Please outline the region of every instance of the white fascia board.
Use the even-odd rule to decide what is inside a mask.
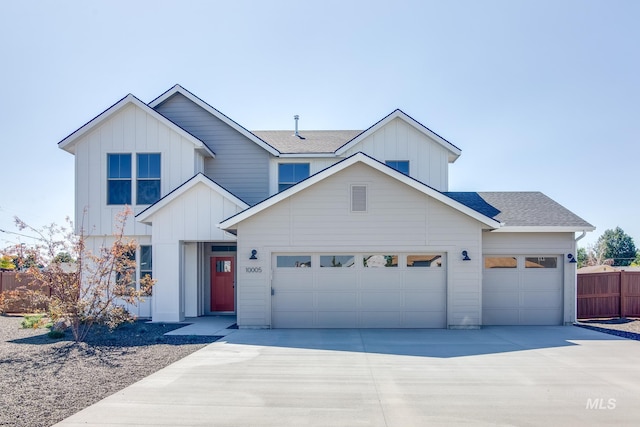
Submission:
[[[153,109],[175,94],[179,93],[187,98],[191,101],[222,121],[226,124],[246,137],[273,155],[278,156],[280,155],[279,151],[233,120],[204,101],[178,84],[177,84],[149,103],[148,106]]]
[[[394,178],[427,195],[477,220],[492,229],[501,227],[501,223],[478,212],[446,196],[434,189],[400,172],[372,158],[361,152],[359,152],[323,170],[293,186],[281,192],[276,194],[260,203],[227,219],[217,226],[226,230],[232,228],[240,222],[295,194],[324,179],[358,162],[362,162],[387,175]]]
[[[559,232],[564,233],[587,232],[594,231],[596,227],[572,226],[511,226],[505,225],[505,226],[495,230],[490,231],[493,232],[502,232],[525,233],[557,233]]]
[[[91,120],[58,143],[58,147],[75,155],[74,149],[75,143],[79,138],[88,133],[108,119],[113,115],[130,104],[133,104],[152,116],[156,119],[193,143],[197,150],[203,154],[215,159],[215,154],[207,147],[205,143],[196,137],[166,118],[131,94],[129,94]]]
[[[332,153],[292,153],[290,154],[281,154],[277,157],[284,158],[337,158],[336,154]]]
[[[135,217],[137,221],[148,225],[152,224],[152,216],[157,212],[188,191],[195,186],[200,183],[204,184],[212,190],[234,203],[242,209],[248,209],[249,205],[201,173],[199,173],[175,189],[155,203],[145,209],[136,215]]]
[[[367,137],[395,119],[400,118],[420,132],[441,145],[450,152],[449,158],[449,162],[452,163],[461,155],[461,150],[457,147],[417,121],[399,109],[397,109],[379,121],[336,150],[335,154],[340,155],[354,146]]]

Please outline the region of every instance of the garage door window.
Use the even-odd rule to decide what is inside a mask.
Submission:
[[[485,269],[498,269],[507,268],[505,269],[513,268],[517,268],[517,257],[485,257]]]
[[[277,268],[307,268],[311,267],[311,255],[281,255],[277,257]]]
[[[557,268],[557,257],[525,257],[525,268]]]
[[[363,257],[363,264],[365,268],[398,267],[398,255],[377,255],[368,255]]]
[[[427,254],[423,255],[407,255],[407,267],[442,267],[442,256],[438,254]]]
[[[355,256],[351,255],[320,255],[320,267],[336,268],[347,267],[355,267]]]

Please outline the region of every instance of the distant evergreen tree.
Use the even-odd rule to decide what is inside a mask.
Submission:
[[[632,238],[623,231],[619,226],[614,229],[608,229],[599,238],[594,248],[598,259],[605,260],[609,259],[613,260],[613,266],[628,266],[633,262],[636,257],[636,248]]]

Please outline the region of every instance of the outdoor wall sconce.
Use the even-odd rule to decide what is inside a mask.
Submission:
[[[259,259],[257,257],[257,251],[258,250],[254,249],[251,251],[251,255],[249,259],[251,260],[255,260]]]
[[[577,261],[573,255],[574,254],[568,254],[567,257],[569,259],[569,263],[577,263]]]
[[[463,250],[462,253],[462,260],[465,261],[469,261],[471,260],[469,256],[468,257],[468,252],[465,250]]]

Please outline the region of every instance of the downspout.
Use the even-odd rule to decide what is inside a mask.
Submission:
[[[577,273],[574,278],[574,298],[576,303],[574,305],[574,321],[578,322],[577,321]],[[585,237],[587,232],[584,229],[581,234],[576,238],[575,239],[576,244],[574,247],[576,260],[577,258],[577,249],[578,251],[577,242],[580,240]]]

